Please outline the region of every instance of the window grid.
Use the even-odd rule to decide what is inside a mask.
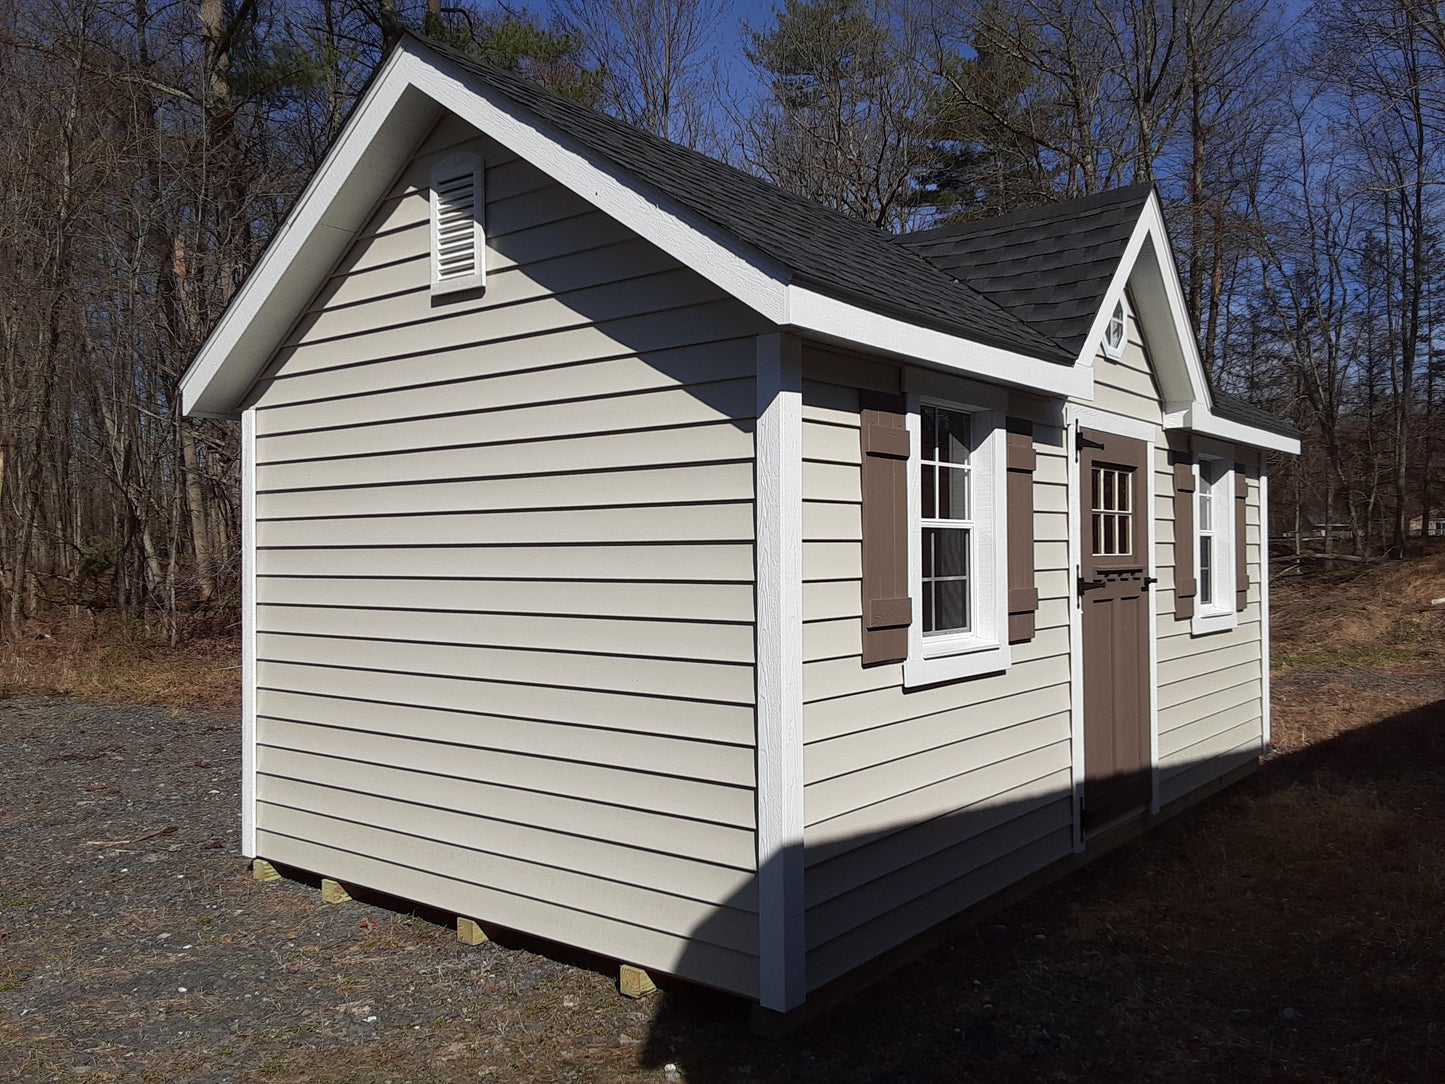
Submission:
[[[1108,353],[1112,356],[1117,356],[1122,353],[1126,328],[1125,316],[1122,301],[1116,305],[1105,331],[1105,346]]]
[[[972,534],[974,527],[972,502],[971,421],[969,414],[924,404],[921,408],[920,487],[921,506],[920,531],[921,628],[925,638],[972,632]]]
[[[1131,469],[1096,465],[1092,470],[1092,499],[1091,503],[1093,556],[1130,556],[1132,551]]]
[[[1213,574],[1217,549],[1215,535],[1214,489],[1222,474],[1220,461],[1211,459],[1201,459],[1199,471],[1200,477],[1197,487],[1197,501],[1198,507],[1196,528],[1199,540],[1198,601],[1201,606],[1214,604],[1214,579]]]

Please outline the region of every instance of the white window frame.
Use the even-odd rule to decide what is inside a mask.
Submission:
[[[1235,583],[1236,577],[1234,476],[1236,463],[1232,453],[1221,446],[1207,450],[1196,449],[1195,461],[1196,493],[1195,529],[1193,540],[1196,580],[1200,588],[1191,625],[1192,635],[1203,635],[1234,630],[1237,626]],[[1203,570],[1200,558],[1201,540],[1204,534],[1197,505],[1207,491],[1210,499],[1212,550],[1211,581],[1211,599],[1206,603],[1203,598]],[[1211,484],[1206,477],[1206,463],[1218,472],[1217,479]]]
[[[907,420],[911,450],[908,466],[908,504],[909,590],[914,617],[909,629],[909,649],[903,673],[905,688],[1005,671],[1009,665],[1007,590],[1006,428],[1004,411],[930,396],[909,395]],[[920,555],[922,532],[921,453],[921,409],[924,404],[970,415],[971,508],[969,598],[972,629],[966,633],[924,637],[922,627],[922,573]]]
[[[458,152],[446,156],[434,165],[429,175],[431,296],[435,297],[463,291],[484,288],[485,282],[486,252],[484,222],[485,195],[484,184],[484,166],[480,155],[473,152]],[[457,177],[469,171],[471,175],[473,200],[472,272],[443,279],[440,264],[440,231],[441,203],[439,188],[447,180]]]
[[[1122,359],[1128,340],[1128,322],[1129,310],[1122,297],[1117,302],[1104,329],[1101,345],[1104,353],[1110,359],[1116,361]],[[1111,341],[1111,336],[1117,326],[1118,332],[1118,341]]]

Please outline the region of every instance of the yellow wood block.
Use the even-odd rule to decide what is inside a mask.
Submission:
[[[632,965],[623,964],[620,968],[619,981],[619,989],[622,994],[630,998],[641,998],[656,990],[655,985],[646,971]]]
[[[272,882],[282,880],[281,876],[271,863],[262,859],[254,859],[252,865],[253,879],[263,882]]]
[[[457,937],[460,942],[469,945],[477,945],[490,940],[478,923],[469,918],[458,916],[457,921]]]
[[[323,901],[329,903],[342,903],[348,901],[352,898],[343,886],[338,882],[329,878],[322,878],[321,892]]]

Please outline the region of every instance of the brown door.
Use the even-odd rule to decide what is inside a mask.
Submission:
[[[1147,806],[1151,795],[1148,678],[1148,546],[1146,488],[1146,445],[1140,441],[1082,428],[1079,435],[1082,506],[1082,563],[1078,587],[1082,612],[1084,747],[1083,829],[1088,832]]]

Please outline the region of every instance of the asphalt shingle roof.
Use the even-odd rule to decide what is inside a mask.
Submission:
[[[1264,429],[1284,436],[1299,437],[1301,432],[1288,420],[1258,407],[1241,397],[1211,388],[1212,408],[1215,415],[1247,425]]]
[[[897,237],[897,244],[922,256],[1062,344],[1075,358],[1085,346],[1085,339],[1153,186],[1147,183],[987,219],[948,225]]]
[[[842,215],[721,162],[645,132],[543,88],[515,74],[475,60],[438,43],[412,35],[421,46],[447,59],[482,85],[541,118],[586,153],[605,160],[788,270],[794,281],[866,309],[951,331],[976,341],[1067,365],[1074,356],[1046,332],[894,241],[892,235]]]

